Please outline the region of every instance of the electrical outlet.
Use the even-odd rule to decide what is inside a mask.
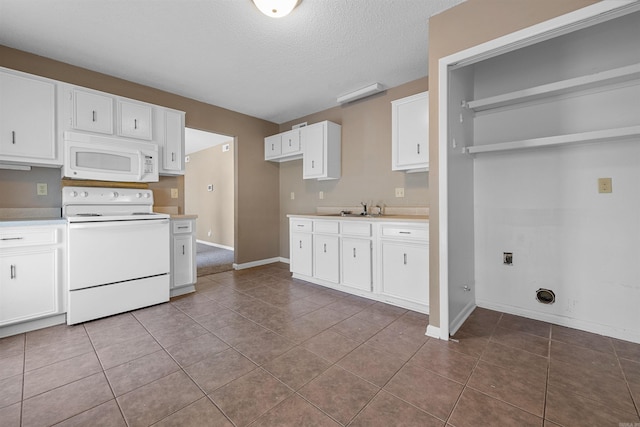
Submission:
[[[207,190],[208,192],[212,192],[213,190],[213,186],[214,185],[211,184],[207,185]]]
[[[171,198],[173,199],[177,199],[178,197],[178,188],[171,188]]]
[[[612,193],[612,178],[599,178],[598,181],[598,192],[601,193]]]
[[[48,193],[48,187],[47,183],[37,183],[37,195],[42,196],[46,196]]]
[[[319,193],[319,199],[322,200],[324,199],[324,193],[325,192],[321,191]]]
[[[511,252],[503,252],[503,264],[508,265],[512,265],[513,263],[513,253]]]
[[[403,198],[404,196],[404,188],[395,188],[395,197],[398,198]]]
[[[295,199],[295,194],[296,193],[292,192],[290,194],[290,199],[293,200]]]
[[[208,237],[211,237],[212,235],[212,230],[210,229],[207,234]]]

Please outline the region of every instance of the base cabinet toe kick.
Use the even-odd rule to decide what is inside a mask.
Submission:
[[[429,227],[428,220],[403,221],[394,219],[369,221],[365,219],[342,219],[303,215],[289,215],[290,269],[294,278],[423,313],[429,314]]]

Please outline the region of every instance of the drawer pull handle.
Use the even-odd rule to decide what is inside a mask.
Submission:
[[[271,150],[274,151],[274,144],[271,144]]]
[[[399,231],[399,234],[405,234],[409,235],[412,233],[408,231]]]
[[[312,160],[312,168],[315,168],[315,162],[316,161]]]
[[[417,154],[420,154],[420,144],[417,144]]]
[[[21,240],[25,238],[23,237],[12,237],[8,238],[1,238],[0,240],[7,241],[17,240]]]
[[[12,144],[15,144],[16,142],[16,137],[15,139],[16,133],[15,131],[12,131]]]
[[[185,255],[185,245],[182,245],[182,255]]]
[[[175,153],[176,152],[172,152],[172,160],[170,161],[175,162],[175,156],[176,158]]]
[[[96,122],[96,111],[94,110],[92,110],[92,122]]]
[[[15,279],[16,277],[16,269],[15,265],[12,264],[10,267],[10,277],[11,279]]]
[[[304,227],[304,225],[302,224],[298,224],[297,227]]]
[[[327,251],[327,247],[326,244],[327,243],[323,244],[324,253],[328,252]]]
[[[299,248],[302,249],[302,240],[300,240],[299,243]]]
[[[138,128],[137,123],[137,119],[134,119],[134,129],[137,130]]]
[[[407,255],[408,254],[404,253],[404,265],[408,264],[407,263]]]
[[[188,226],[179,226],[176,228],[181,229],[188,229]]]
[[[356,249],[354,246],[353,251],[353,258],[356,258]]]

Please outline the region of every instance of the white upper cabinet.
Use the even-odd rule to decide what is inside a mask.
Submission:
[[[114,101],[113,97],[106,94],[91,92],[79,89],[72,89],[72,95],[73,103],[72,122],[71,124],[74,129],[106,134],[113,134],[113,119]]]
[[[185,167],[184,162],[184,129],[185,113],[177,110],[164,109],[162,113],[164,118],[163,135],[164,139],[160,144],[160,150],[162,157],[161,162],[162,168],[159,173],[168,174],[184,174]]]
[[[0,73],[0,162],[60,166],[61,161],[55,135],[55,84],[50,81],[21,73],[3,69]]]
[[[265,160],[280,162],[294,160],[302,158],[302,151],[300,141],[300,129],[292,129],[292,130],[266,137],[264,141],[265,145]]]
[[[281,151],[282,155],[289,156],[293,154],[301,154],[302,152],[300,142],[300,129],[293,129],[281,134]]]
[[[152,120],[153,110],[151,105],[128,101],[118,100],[118,135],[125,137],[147,140],[152,140]]]
[[[300,133],[300,139],[303,152],[303,179],[317,179],[322,180],[339,179],[341,175],[341,126],[335,123],[327,121],[324,121],[301,128]]]
[[[429,166],[428,134],[429,130],[429,99],[428,92],[423,92],[412,96],[392,101],[392,170],[400,170],[411,172],[427,171]]]
[[[277,159],[281,157],[281,138],[282,134],[277,134],[265,138],[264,142],[265,146],[265,160],[273,160]]]

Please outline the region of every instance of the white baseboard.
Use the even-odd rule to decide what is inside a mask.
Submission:
[[[234,251],[234,247],[228,246],[223,245],[205,241],[201,240],[197,240],[196,239],[197,243],[204,244],[204,245],[216,247],[229,250]]]
[[[279,257],[275,257],[273,258],[259,260],[246,263],[238,264],[234,263],[233,266],[234,270],[240,270],[255,267],[274,263],[281,262],[281,258]]]
[[[492,303],[482,300],[476,300],[476,306],[501,312],[525,317],[567,327],[572,328],[636,343],[640,343],[640,332],[628,329],[622,329],[610,326],[568,317],[528,310],[506,305]]]
[[[427,327],[425,335],[429,337],[438,339],[442,339],[440,335],[440,328],[429,324]]]
[[[466,320],[476,307],[475,301],[472,300],[467,304],[450,324],[449,334],[454,335]]]
[[[290,259],[288,258],[280,257],[280,262],[288,264],[290,264]]]
[[[66,323],[66,314],[65,313],[41,319],[34,320],[6,326],[0,328],[0,338],[6,337],[43,328]]]

